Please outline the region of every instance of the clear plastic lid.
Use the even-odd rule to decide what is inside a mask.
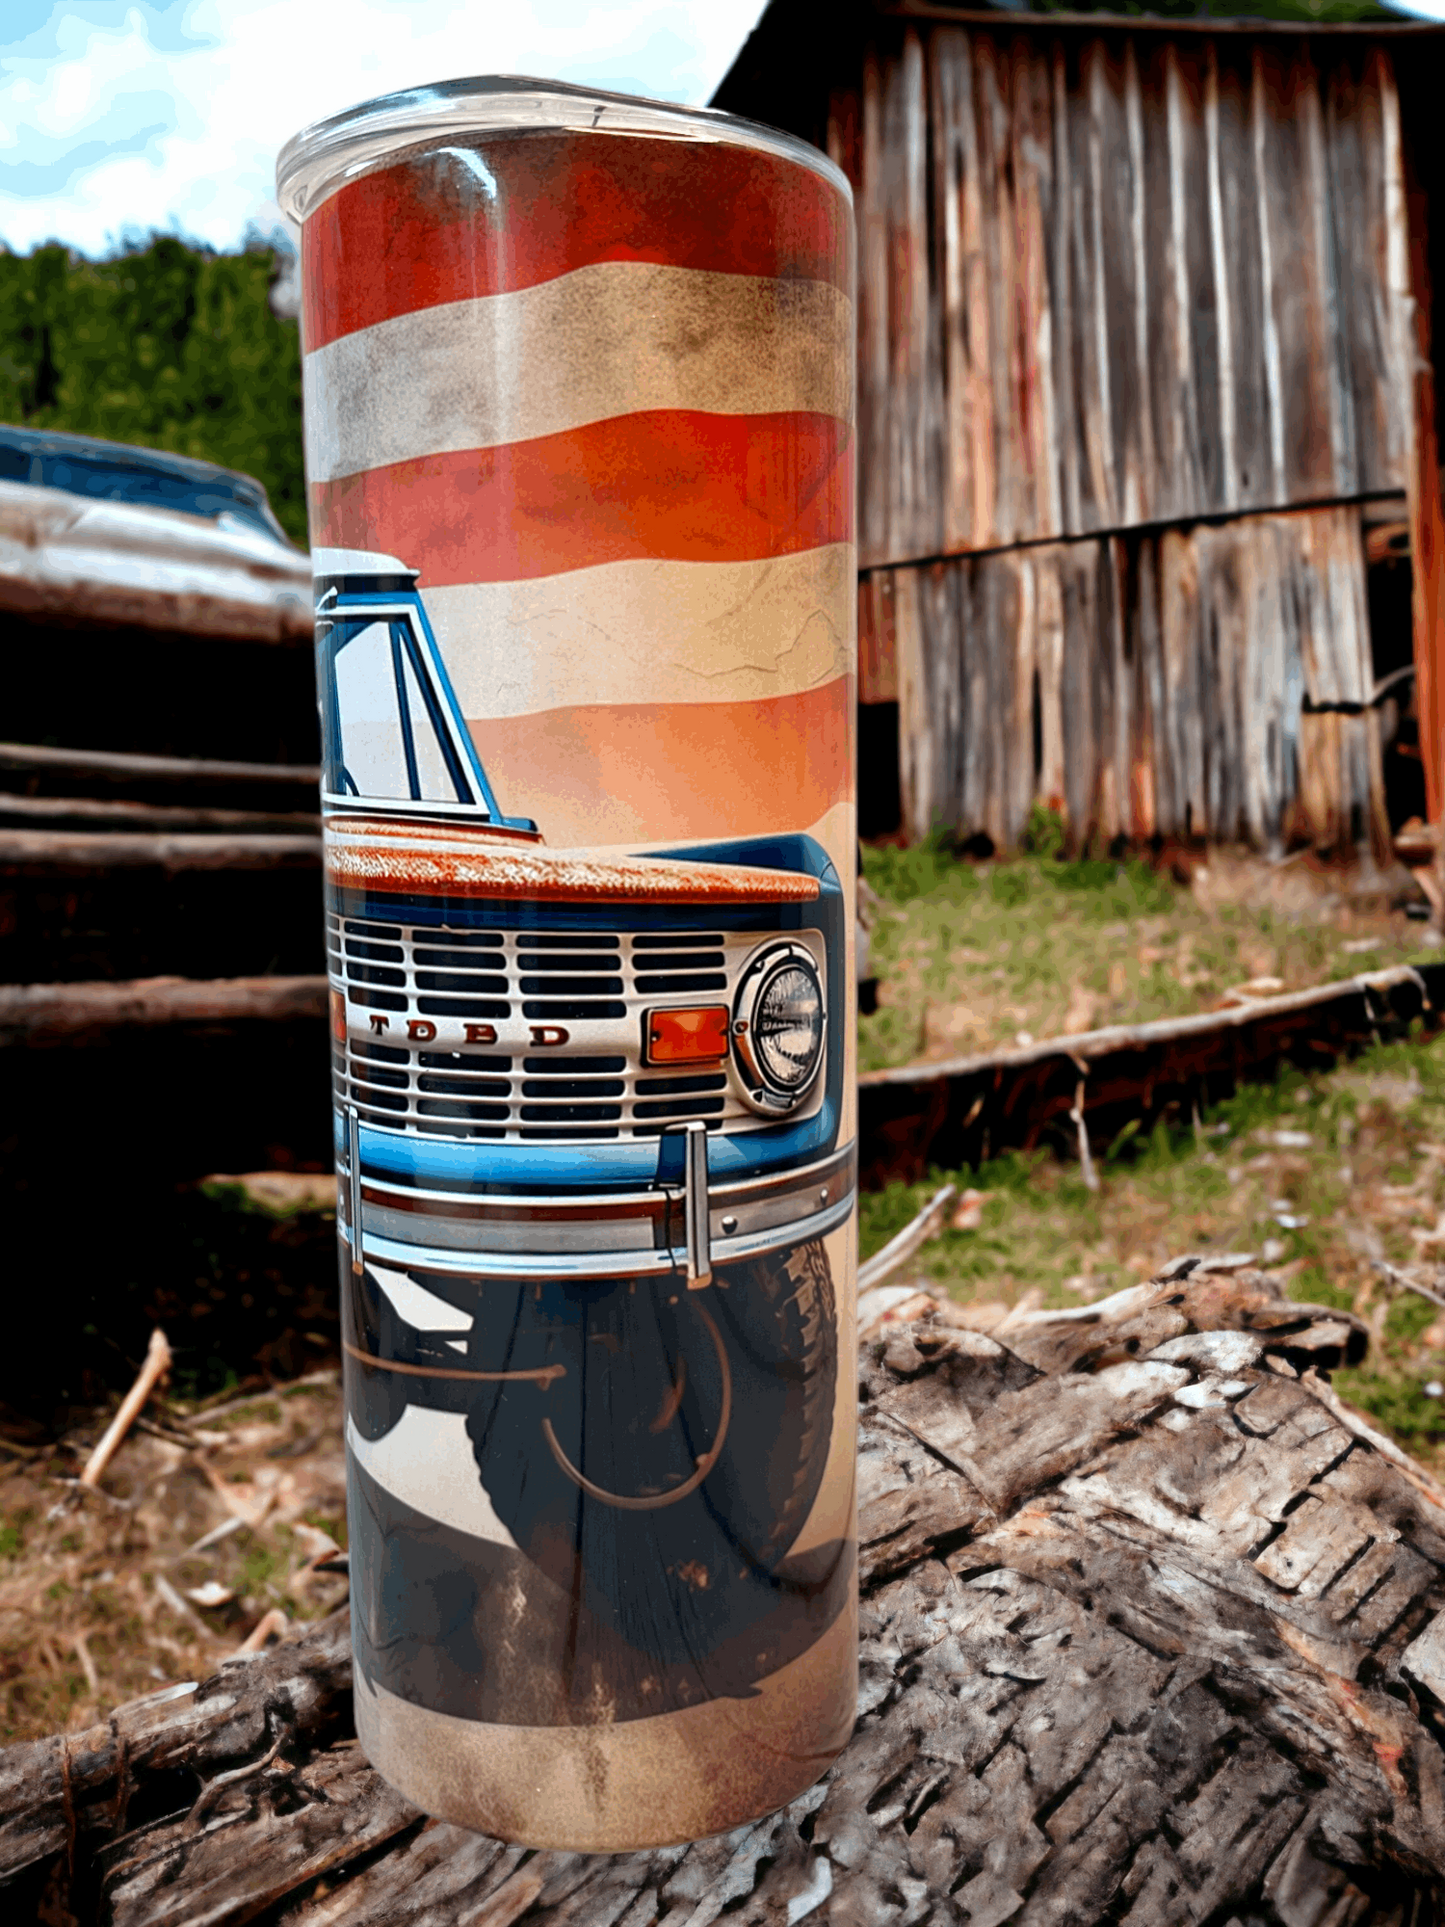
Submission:
[[[587,131],[728,144],[773,154],[810,169],[852,202],[851,188],[843,172],[818,149],[786,133],[706,108],[690,108],[555,82],[515,76],[487,76],[443,82],[380,97],[304,128],[283,147],[277,161],[277,198],[284,212],[302,222],[337,189],[411,148],[483,134],[523,131]]]

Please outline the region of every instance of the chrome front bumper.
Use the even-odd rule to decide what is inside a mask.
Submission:
[[[822,1236],[844,1223],[854,1207],[857,1150],[851,1146],[799,1169],[748,1181],[709,1186],[703,1129],[689,1133],[684,1182],[622,1194],[569,1197],[478,1197],[395,1186],[360,1175],[351,1134],[352,1161],[339,1172],[339,1227],[355,1254],[351,1228],[359,1215],[363,1255],[385,1265],[480,1277],[582,1281],[623,1277],[676,1277],[694,1288],[707,1284],[715,1267],[745,1261]]]

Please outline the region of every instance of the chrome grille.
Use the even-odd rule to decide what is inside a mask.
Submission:
[[[641,1063],[642,1015],[648,1008],[713,1000],[727,1004],[743,964],[765,932],[602,933],[462,930],[345,919],[327,918],[331,982],[346,999],[347,1040],[335,1055],[338,1099],[356,1105],[363,1121],[384,1128],[452,1138],[523,1141],[587,1141],[654,1136],[670,1126],[698,1119],[711,1128],[758,1127],[768,1122],[743,1105],[725,1069],[655,1066]],[[538,1029],[567,1032],[565,1043],[536,1047]],[[807,1116],[821,1099],[820,1088],[797,1115]],[[467,1040],[467,1026],[496,1038]],[[804,933],[815,949],[822,963],[821,940]],[[436,1035],[416,1037],[418,1024]]]

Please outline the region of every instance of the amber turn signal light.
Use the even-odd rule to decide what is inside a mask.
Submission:
[[[690,1009],[654,1010],[647,1012],[644,1020],[645,1058],[649,1064],[669,1064],[720,1060],[728,1054],[728,1007],[719,1005]]]

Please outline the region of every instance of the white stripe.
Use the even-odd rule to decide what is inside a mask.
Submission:
[[[735,563],[629,560],[535,580],[421,589],[464,716],[498,718],[591,704],[738,702],[794,695],[854,671],[855,548],[840,543],[781,558]]]
[[[451,303],[390,319],[335,340],[304,358],[305,411],[309,478],[316,482],[418,457],[527,440],[641,410],[684,409],[730,414],[814,411],[848,419],[853,325],[851,303],[831,285],[810,280],[774,280],[623,261],[592,265],[530,289]]]
[[[481,1478],[463,1412],[444,1412],[408,1403],[394,1428],[376,1441],[365,1440],[348,1414],[346,1425],[347,1444],[355,1460],[388,1493],[421,1514],[455,1530],[513,1548],[516,1540],[496,1513]]]
[[[369,1263],[370,1271],[394,1310],[408,1324],[424,1332],[464,1332],[473,1329],[473,1315],[452,1305],[419,1285],[405,1273],[373,1263]]]

